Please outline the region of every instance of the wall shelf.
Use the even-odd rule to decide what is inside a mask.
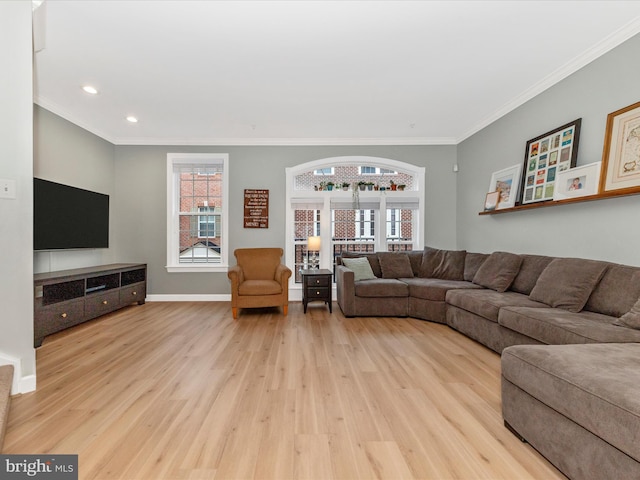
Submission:
[[[546,207],[587,202],[591,201],[622,197],[625,196],[638,195],[640,192],[636,190],[634,191],[612,192],[608,192],[576,198],[553,201],[546,201],[516,206],[508,208],[489,211],[485,211],[479,212],[479,215],[493,215],[540,208]]]

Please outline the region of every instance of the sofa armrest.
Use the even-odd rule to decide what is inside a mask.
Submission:
[[[355,288],[354,271],[342,265],[336,265],[335,270],[335,274],[337,297],[337,301],[342,311],[345,316],[354,316],[356,311],[355,304]]]

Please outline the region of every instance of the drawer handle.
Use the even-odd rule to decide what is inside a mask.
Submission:
[[[108,303],[108,301],[107,300],[103,300],[102,303],[103,305],[107,305]]]
[[[61,318],[65,318],[67,317],[67,313],[63,313],[59,316],[61,316]]]
[[[320,291],[319,293],[317,290],[316,295],[320,295]]]
[[[134,290],[132,293],[133,296],[136,296],[137,294],[136,290],[135,292]]]

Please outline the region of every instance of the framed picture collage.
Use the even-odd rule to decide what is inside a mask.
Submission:
[[[526,204],[548,200],[552,200],[554,196],[557,175],[576,166],[581,119],[576,120],[527,142],[522,177],[522,193],[521,204]]]

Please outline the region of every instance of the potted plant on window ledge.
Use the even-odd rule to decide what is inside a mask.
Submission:
[[[341,186],[343,191],[347,191],[349,188],[350,184],[351,183],[343,182]]]

